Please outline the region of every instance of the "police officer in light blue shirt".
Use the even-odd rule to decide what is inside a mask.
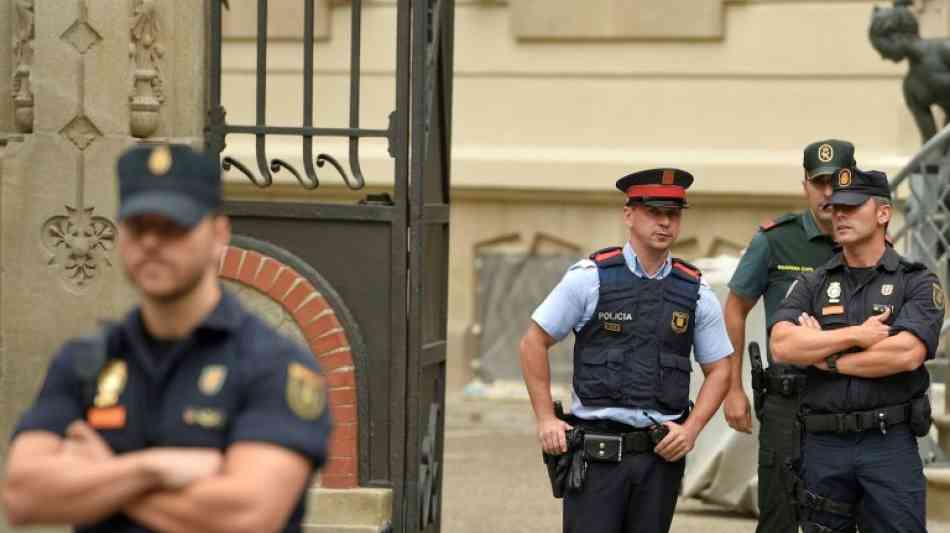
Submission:
[[[689,173],[676,169],[654,169],[628,175],[616,183],[627,197],[623,220],[630,230],[630,240],[621,248],[604,249],[573,265],[532,316],[532,322],[521,343],[522,368],[538,424],[538,437],[545,454],[569,453],[565,432],[573,426],[555,416],[550,389],[548,349],[572,332],[576,335],[570,421],[584,430],[583,451],[590,465],[582,488],[564,494],[564,532],[668,532],[685,466],[684,457],[693,447],[698,434],[719,407],[729,386],[728,356],[733,352],[718,301],[696,268],[668,253],[679,234],[682,212],[687,206],[685,192],[694,179]],[[693,408],[689,399],[690,353],[706,376]],[[666,435],[653,443],[650,429],[663,425]]]

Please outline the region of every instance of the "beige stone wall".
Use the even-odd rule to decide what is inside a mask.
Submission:
[[[101,319],[118,317],[134,300],[114,253],[116,194],[114,168],[118,154],[133,143],[130,96],[161,92],[157,129],[148,140],[172,139],[201,144],[205,109],[205,15],[203,2],[180,0],[156,3],[151,36],[164,52],[152,56],[146,70],[156,70],[159,82],[148,87],[134,84],[134,71],[141,66],[129,48],[146,40],[130,37],[135,1],[119,4],[86,0],[35,3],[35,40],[30,86],[34,97],[33,133],[16,132],[10,120],[11,19],[12,1],[0,2],[0,98],[0,135],[9,142],[0,151],[0,255],[3,265],[0,281],[0,326],[3,338],[0,347],[0,433],[6,435],[23,408],[31,401],[51,355],[66,338],[87,332]]]
[[[631,170],[676,164],[697,175],[679,252],[688,258],[742,248],[762,219],[800,206],[801,149],[817,138],[838,137],[854,141],[859,165],[896,172],[919,145],[918,134],[902,100],[900,83],[907,66],[883,62],[868,44],[867,33],[873,0],[702,0],[700,8],[685,13],[682,2],[612,1],[458,0],[456,10],[450,318],[450,375],[453,386],[463,382],[467,373],[461,339],[472,318],[472,247],[481,240],[516,231],[528,240],[537,232],[553,233],[588,250],[624,239],[613,182]],[[394,104],[395,1],[364,1],[362,61],[362,126],[383,129]],[[349,79],[349,2],[328,2],[327,37],[316,45],[316,122],[323,127],[346,125]],[[270,44],[268,121],[285,125],[300,125],[301,47],[292,39],[280,39]],[[254,123],[254,44],[234,38],[225,45],[225,102],[230,122]],[[235,174],[227,190],[232,197],[352,201],[362,196],[341,190],[338,176],[325,171],[322,189],[303,195],[288,176],[275,175],[279,185],[266,193],[249,187]],[[393,168],[384,143],[365,143],[361,161],[372,190],[390,189]],[[921,0],[918,5],[925,35],[947,35],[949,0]],[[269,157],[282,157],[300,168],[299,141],[269,140]],[[253,163],[253,137],[231,136],[227,152]],[[346,145],[341,140],[321,139],[317,149],[335,155],[346,168]]]

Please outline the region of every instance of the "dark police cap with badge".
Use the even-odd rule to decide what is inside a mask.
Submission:
[[[869,198],[874,197],[890,200],[890,189],[886,174],[877,170],[865,171],[856,168],[852,169],[843,169],[839,170],[833,181],[833,194],[829,203],[833,204],[855,206],[864,204]]]
[[[684,208],[688,207],[685,191],[690,187],[694,179],[690,173],[679,169],[666,168],[668,169],[654,169],[641,171],[630,174],[616,181],[616,187],[627,195],[628,199],[627,205],[634,203],[640,203],[653,207],[677,207]]]
[[[831,139],[812,143],[804,149],[804,168],[808,179],[823,175],[836,174],[841,168],[853,168],[856,164],[854,157],[855,148],[852,143],[842,140]]]
[[[125,152],[118,160],[117,169],[119,184],[119,208],[118,217],[120,221],[136,216],[151,214],[164,216],[184,227],[191,228],[201,221],[204,217],[220,207],[222,198],[220,168],[216,159],[181,144],[136,146]]]

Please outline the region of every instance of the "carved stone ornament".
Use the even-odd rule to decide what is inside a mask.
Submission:
[[[31,67],[33,59],[33,43],[35,35],[34,14],[34,0],[14,0],[15,15],[14,19],[12,91],[14,106],[14,117],[17,130],[22,133],[32,133],[34,116],[34,100],[31,85]]]
[[[117,231],[115,225],[105,217],[93,216],[94,208],[75,209],[65,205],[67,215],[51,217],[43,226],[41,241],[43,246],[50,256],[47,263],[49,268],[58,272],[67,289],[77,292],[82,292],[98,278],[104,267],[113,267],[109,255],[115,247]]]
[[[131,118],[130,125],[131,134],[138,138],[147,138],[157,131],[159,123],[159,110],[164,101],[162,73],[160,63],[165,51],[161,44],[157,42],[160,29],[154,0],[134,0],[131,22],[129,51],[132,69],[132,93],[130,97]]]

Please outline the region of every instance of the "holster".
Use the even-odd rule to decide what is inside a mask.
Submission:
[[[761,354],[759,346],[757,342],[751,342],[749,345],[749,355],[750,359],[754,409],[757,418],[761,420],[767,391],[767,385],[766,374],[762,364]]]
[[[542,453],[543,459],[546,466],[554,498],[562,498],[567,490],[581,490],[585,481],[588,467],[587,458],[583,449],[584,433],[583,428],[575,428],[565,432],[568,450],[565,454],[555,455]]]

